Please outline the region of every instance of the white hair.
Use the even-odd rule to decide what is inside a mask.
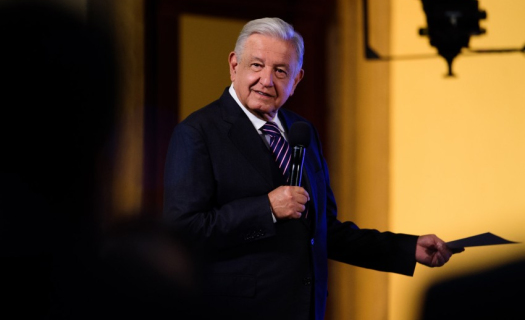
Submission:
[[[301,69],[303,63],[304,47],[304,42],[302,36],[294,30],[293,26],[279,18],[262,18],[260,19],[252,20],[245,25],[241,31],[236,43],[234,51],[239,60],[241,59],[246,41],[251,34],[259,34],[268,36],[291,42],[295,49],[297,56],[297,65],[296,72]]]

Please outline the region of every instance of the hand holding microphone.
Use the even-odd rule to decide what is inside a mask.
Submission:
[[[295,122],[290,128],[288,136],[288,140],[291,150],[291,162],[289,186],[282,186],[269,193],[269,198],[274,216],[278,219],[297,219],[301,217],[306,208],[306,204],[310,199],[307,191],[301,187],[301,180],[306,149],[309,145],[311,137],[311,129],[309,124],[305,122]]]

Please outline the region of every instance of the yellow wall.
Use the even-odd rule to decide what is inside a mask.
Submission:
[[[460,55],[454,63],[455,78],[445,78],[446,64],[442,58],[391,62],[390,84],[390,193],[389,228],[395,231],[419,234],[434,233],[447,241],[489,231],[514,241],[525,242],[525,57],[521,53],[508,54]],[[453,258],[445,268],[433,269],[418,266],[413,278],[389,274],[389,319],[407,320],[416,318],[423,293],[429,283],[452,275],[500,264],[509,259],[525,255],[524,245],[513,245],[471,248]],[[481,0],[478,4],[488,12],[488,19],[480,24],[488,30],[486,35],[471,38],[471,48],[521,47],[525,41],[524,1]],[[426,25],[420,1],[392,0],[391,49],[393,55],[434,52],[427,39],[417,35],[417,28]]]
[[[329,49],[332,53],[331,69],[330,140],[334,145],[330,163],[333,185],[338,201],[340,219],[352,219],[361,226],[414,234],[434,233],[447,241],[489,231],[514,241],[524,242],[525,212],[525,98],[525,57],[519,53],[508,54],[460,55],[454,62],[455,78],[445,78],[447,67],[443,58],[396,60],[389,62],[367,61],[363,58],[362,29],[362,0],[339,0]],[[444,268],[432,269],[417,265],[414,277],[380,273],[331,262],[329,309],[329,319],[384,319],[407,320],[417,319],[425,290],[430,283],[450,276],[488,267],[525,255],[523,244],[474,248],[454,257]],[[368,0],[370,8],[370,38],[372,46],[382,55],[400,56],[437,53],[426,38],[418,36],[418,29],[427,25],[420,1],[390,1],[386,7],[382,1]],[[523,45],[525,3],[517,1],[482,0],[479,7],[488,11],[488,19],[480,24],[488,30],[487,35],[471,38],[471,48],[515,48]]]
[[[180,57],[179,61],[180,71],[180,94],[179,101],[180,105],[179,116],[181,120],[194,111],[201,108],[219,98],[225,88],[231,84],[229,76],[228,55],[234,48],[236,40],[243,26],[248,21],[212,17],[190,14],[181,14],[180,19]]]
[[[388,105],[390,89],[388,64],[383,62],[368,62],[363,59],[362,12],[361,1],[354,1],[339,0],[329,48],[333,56],[328,62],[331,71],[328,75],[332,100],[327,111],[330,115],[329,139],[332,146],[328,164],[331,174],[332,186],[338,203],[338,218],[343,221],[350,220],[356,222],[360,227],[386,230],[388,226],[389,185],[388,181],[389,129]],[[330,261],[328,309],[327,319],[339,320],[352,319],[385,319],[388,313],[387,304],[387,274]],[[388,29],[380,30],[375,24],[370,30],[376,49],[388,50],[390,38]],[[389,20],[389,6],[382,1],[370,1],[370,9],[374,14],[374,21],[386,24]]]

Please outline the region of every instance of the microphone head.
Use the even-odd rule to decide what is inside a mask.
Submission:
[[[306,122],[296,122],[291,125],[288,137],[289,143],[292,147],[297,146],[308,147],[311,139],[311,129],[310,125]]]

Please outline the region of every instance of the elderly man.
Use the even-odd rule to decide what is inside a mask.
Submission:
[[[282,108],[304,76],[302,66],[304,47],[302,37],[287,23],[277,18],[265,18],[251,21],[245,25],[229,58],[231,84],[219,99],[192,114],[176,126],[169,147],[165,175],[165,217],[169,224],[185,234],[204,251],[204,288],[206,310],[215,317],[229,319],[324,319],[327,294],[327,260],[331,259],[371,269],[412,275],[417,261],[431,267],[444,265],[452,254],[443,241],[433,235],[416,236],[358,228],[353,222],[338,222],[336,204],[329,182],[329,175],[316,131],[310,136],[305,154],[302,186],[289,186],[289,147],[286,142],[291,124],[308,121],[298,115]],[[277,163],[273,152],[279,153]]]

